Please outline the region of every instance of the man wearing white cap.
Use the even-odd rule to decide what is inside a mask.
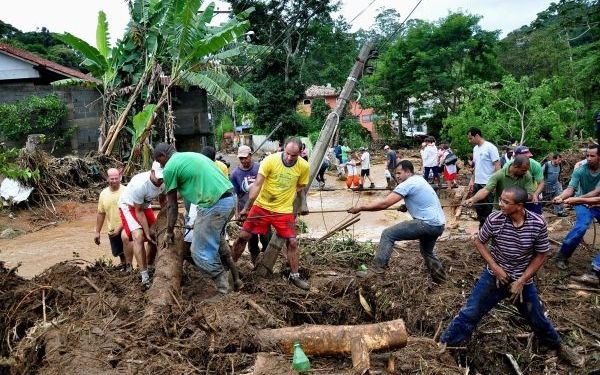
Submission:
[[[235,207],[235,214],[237,218],[240,212],[244,207],[247,202],[251,185],[255,182],[259,169],[259,164],[252,160],[252,151],[249,146],[243,145],[238,148],[238,156],[240,164],[231,174],[230,179],[237,197],[237,203]],[[254,264],[260,252],[259,239],[264,251],[268,244],[269,234],[265,235],[253,234],[248,242],[248,246],[251,256],[252,261]]]
[[[151,171],[137,174],[131,180],[121,195],[119,201],[119,210],[121,219],[125,233],[133,243],[134,256],[140,270],[141,280],[144,287],[150,287],[150,282],[149,269],[154,268],[154,261],[156,254],[156,242],[152,235],[151,228],[156,222],[156,218],[150,205],[154,199],[159,198],[159,202],[164,206],[165,200],[163,178],[163,170],[158,162],[154,162]],[[145,241],[149,243],[147,251],[144,246]]]

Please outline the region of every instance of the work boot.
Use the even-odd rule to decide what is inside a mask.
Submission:
[[[381,275],[385,273],[385,269],[382,267],[375,264],[372,264],[368,269],[364,270],[360,270],[356,272],[356,276],[362,278],[367,278],[376,276]]]
[[[301,278],[299,274],[297,273],[295,274],[291,273],[289,279],[290,280],[292,284],[301,289],[305,290],[309,290],[310,288],[309,283]]]
[[[447,279],[445,272],[442,266],[440,264],[439,266],[435,266],[430,269],[430,274],[432,278],[432,279],[435,283],[440,284],[444,283]]]
[[[557,268],[561,270],[567,270],[568,268],[568,260],[560,253],[555,256],[554,261]]]
[[[571,365],[578,368],[582,367],[585,361],[584,357],[579,354],[572,349],[565,345],[561,343],[558,349],[558,357]]]
[[[579,276],[576,276],[572,277],[572,280],[585,284],[597,287],[600,287],[600,271],[592,271],[594,272],[589,272]]]
[[[218,292],[224,295],[228,293],[229,293],[230,289],[228,274],[226,271],[223,271],[213,279],[215,283],[217,291]]]
[[[375,188],[375,184],[373,183],[371,183],[370,186],[371,190],[373,188]]]

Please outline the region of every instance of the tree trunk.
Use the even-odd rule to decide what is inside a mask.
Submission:
[[[119,133],[125,125],[128,115],[137,97],[140,93],[142,88],[151,69],[146,69],[143,74],[130,97],[128,102],[125,108],[119,117],[116,124],[112,125],[109,129],[104,143],[101,151],[106,155],[110,155],[115,143],[118,138]]]
[[[330,355],[351,354],[354,368],[361,370],[369,368],[369,352],[376,350],[387,350],[401,348],[406,346],[408,337],[403,320],[398,319],[391,321],[379,323],[353,326],[349,325],[338,326],[318,325],[305,325],[285,328],[260,330],[257,335],[258,343],[263,350],[269,350],[275,347],[287,354],[292,354],[295,340],[299,342],[304,352],[308,355],[319,355],[326,356]]]
[[[152,285],[147,293],[148,302],[146,306],[144,316],[145,322],[144,326],[150,329],[155,329],[156,322],[161,319],[164,314],[170,313],[171,306],[176,303],[176,299],[180,294],[183,269],[183,258],[185,246],[181,231],[175,231],[175,239],[174,244],[167,245],[164,241],[164,235],[167,225],[167,218],[166,209],[162,209],[157,218],[156,228],[158,248],[155,264],[155,273],[153,279]],[[180,217],[176,225],[182,225],[182,220]]]

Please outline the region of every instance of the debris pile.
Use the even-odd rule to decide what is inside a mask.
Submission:
[[[157,320],[160,324],[144,327],[146,295],[141,289],[137,274],[127,274],[103,263],[89,264],[85,270],[76,260],[56,265],[31,281],[21,279],[11,270],[0,268],[0,355],[4,373],[94,373],[127,372],[179,374],[190,373],[288,373],[291,357],[280,354],[263,354],[265,349],[257,339],[260,330],[310,324],[333,325],[353,325],[377,323],[403,319],[409,336],[407,347],[385,353],[371,353],[371,369],[376,370],[394,369],[398,373],[463,374],[467,365],[473,373],[510,373],[514,370],[506,354],[514,356],[518,366],[532,374],[563,373],[573,370],[557,360],[556,354],[540,346],[515,308],[507,300],[487,315],[466,347],[441,351],[434,341],[462,306],[483,267],[483,261],[471,247],[446,241],[439,242],[437,251],[448,270],[449,281],[438,286],[429,280],[416,242],[407,242],[397,248],[388,272],[384,276],[370,279],[355,278],[354,272],[361,264],[367,264],[374,251],[373,245],[355,243],[348,239],[338,238],[319,243],[301,239],[302,263],[301,273],[311,281],[312,288],[308,293],[292,287],[286,281],[287,272],[281,266],[269,280],[253,275],[250,261],[244,256],[240,262],[246,288],[211,303],[206,300],[215,294],[213,283],[190,264],[185,263],[182,290],[171,313]],[[567,275],[547,263],[539,276],[538,287],[547,312],[568,344],[576,344],[587,356],[586,370],[600,367],[597,340],[583,328],[592,329],[598,326],[598,293],[590,291],[570,289]],[[323,373],[351,373],[352,363],[350,357],[311,357],[312,368]],[[583,248],[571,265],[582,270],[593,250]]]

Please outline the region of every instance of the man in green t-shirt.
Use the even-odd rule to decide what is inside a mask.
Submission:
[[[529,200],[532,200],[535,189],[533,178],[529,172],[530,165],[530,161],[528,157],[523,155],[519,155],[514,158],[513,163],[507,168],[501,169],[497,171],[492,175],[484,188],[479,190],[474,196],[464,202],[468,206],[478,202],[484,201],[491,192],[497,197],[500,197],[503,190],[512,186],[517,186],[525,189],[529,196]]]
[[[160,143],[154,148],[153,157],[164,167],[163,176],[168,205],[166,239],[169,244],[173,242],[173,231],[178,214],[177,191],[186,200],[197,205],[197,215],[194,224],[191,254],[195,264],[200,268],[210,274],[215,282],[219,293],[224,295],[230,291],[227,273],[221,263],[219,254],[220,236],[233,211],[235,203],[232,184],[215,165],[213,161],[201,154],[192,152],[177,152],[173,146],[165,143]]]
[[[523,155],[529,158],[530,166],[529,171],[533,178],[535,187],[535,191],[533,193],[533,198],[532,202],[528,202],[525,207],[528,210],[542,215],[543,208],[541,204],[537,203],[540,195],[544,190],[545,185],[543,169],[541,164],[533,158],[533,155],[527,146],[521,145],[514,149],[514,156]],[[508,168],[513,163],[514,159],[507,162],[502,168]]]

